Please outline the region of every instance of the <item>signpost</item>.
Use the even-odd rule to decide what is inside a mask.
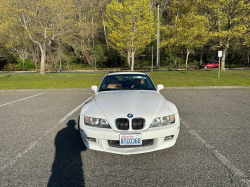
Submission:
[[[220,78],[220,59],[222,56],[222,51],[218,51],[219,62],[218,71],[218,78]]]

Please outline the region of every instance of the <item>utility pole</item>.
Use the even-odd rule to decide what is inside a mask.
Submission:
[[[158,11],[157,16],[158,21],[157,30],[157,54],[156,65],[158,69],[160,66],[160,23],[159,8],[159,3],[157,3],[157,9],[158,9],[157,13]]]
[[[95,72],[96,70],[96,56],[95,58]]]
[[[152,61],[151,72],[153,72],[153,44],[152,47]]]

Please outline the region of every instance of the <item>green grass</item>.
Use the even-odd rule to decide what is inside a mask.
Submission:
[[[48,89],[71,88],[89,88],[93,85],[97,85],[99,86],[105,74],[106,73],[50,73],[46,75],[34,74],[0,74],[0,89]],[[166,87],[195,86],[250,86],[250,71],[222,71],[219,80],[217,71],[168,71],[166,72],[154,72],[149,74],[153,80],[156,85],[161,83]]]
[[[5,75],[1,74],[0,77],[0,89],[49,89],[70,88],[90,88],[92,84],[96,85],[99,85],[102,80],[102,79],[105,74],[95,73],[97,74],[91,73],[50,73],[46,75],[34,74],[13,74]]]
[[[156,85],[161,83],[162,84],[166,87],[171,87],[192,86],[249,86],[250,84],[250,71],[239,71],[235,70],[237,71],[221,71],[219,80],[218,77],[218,71],[179,71],[161,72],[149,73],[149,74],[153,80]]]

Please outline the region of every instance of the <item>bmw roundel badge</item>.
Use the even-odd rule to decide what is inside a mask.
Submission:
[[[128,118],[132,118],[133,116],[133,114],[129,113],[127,116]]]

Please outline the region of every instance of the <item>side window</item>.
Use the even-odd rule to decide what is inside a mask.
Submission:
[[[105,77],[105,78],[100,88],[101,89],[106,89],[109,82],[110,81],[108,77]]]

